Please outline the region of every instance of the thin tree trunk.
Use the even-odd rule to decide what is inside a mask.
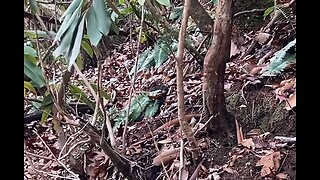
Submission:
[[[187,120],[186,120],[184,100],[183,76],[183,64],[185,37],[188,19],[189,15],[190,3],[191,0],[185,0],[181,25],[181,27],[178,40],[180,40],[179,41],[176,60],[177,82],[178,107],[178,117],[182,131],[183,131],[185,137],[188,139],[189,143],[193,149],[192,154],[194,160],[197,160],[199,155],[198,154],[198,148],[196,140],[194,136],[194,134]]]
[[[205,57],[204,62],[203,94],[204,107],[205,113],[205,118],[208,119],[212,116],[211,122],[209,124],[209,128],[212,132],[212,136],[217,138],[221,138],[226,137],[229,130],[229,126],[226,114],[227,112],[225,103],[224,90],[224,79],[226,64],[230,56],[231,35],[232,25],[232,0],[219,0],[219,4],[217,10],[217,17],[214,24],[213,38],[212,43]]]

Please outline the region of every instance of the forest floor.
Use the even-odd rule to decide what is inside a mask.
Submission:
[[[293,25],[284,23],[278,23],[271,29],[278,29],[271,32],[263,32],[258,29],[254,32],[238,35],[232,39],[231,58],[227,65],[225,79],[225,94],[227,109],[235,118],[234,124],[235,128],[230,135],[230,142],[222,143],[212,138],[207,134],[205,122],[200,122],[202,111],[202,64],[189,54],[185,58],[184,81],[185,101],[187,117],[197,134],[196,139],[198,143],[202,159],[200,163],[194,164],[187,141],[184,141],[184,149],[181,145],[182,134],[176,119],[178,106],[176,89],[175,62],[173,56],[159,68],[139,72],[135,81],[133,97],[142,92],[151,92],[152,87],[165,85],[168,89],[166,96],[157,116],[152,118],[142,118],[128,123],[126,136],[127,142],[124,148],[122,143],[124,124],[115,130],[116,144],[120,153],[134,164],[132,171],[138,179],[177,179],[181,161],[179,157],[180,149],[184,151],[184,161],[185,167],[182,171],[182,179],[211,179],[215,180],[262,179],[292,180],[296,179],[296,151],[295,147],[296,127],[296,117],[295,104],[295,63],[289,66],[276,76],[261,76],[261,70],[269,64],[269,60],[272,55],[295,38],[295,30],[290,29]],[[69,162],[59,161],[61,147],[58,142],[58,138],[53,129],[51,118],[46,122],[26,126],[26,131],[31,127],[37,131],[25,136],[25,166],[24,171],[25,179],[71,179],[72,172],[85,172],[81,179],[122,179],[110,160],[99,147],[89,144],[90,148],[86,148],[69,160],[81,159],[81,165],[76,168],[69,167]],[[105,104],[106,108],[111,106],[117,110],[124,109],[128,104],[132,77],[129,73],[135,62],[136,42],[132,44],[127,37],[125,42],[110,48],[108,55],[103,61],[102,72],[102,83],[105,91],[111,94],[112,101]],[[87,79],[92,83],[97,82],[98,68],[90,68],[83,71]],[[255,40],[254,51],[248,51]],[[78,75],[72,77],[74,81],[81,79]],[[245,53],[249,54],[247,58],[239,58]],[[90,115],[85,114],[83,118],[90,119]]]

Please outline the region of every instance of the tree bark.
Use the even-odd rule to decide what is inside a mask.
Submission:
[[[231,35],[232,25],[232,0],[219,0],[219,4],[217,10],[217,17],[214,24],[213,37],[212,43],[205,57],[204,62],[203,90],[204,115],[207,120],[212,116],[211,122],[209,124],[209,130],[213,133],[209,133],[214,137],[219,139],[227,137],[229,130],[230,124],[228,123],[224,92],[224,79],[226,64],[230,56]]]
[[[199,2],[198,0],[193,0],[189,1],[191,2],[190,15],[193,20],[194,20],[197,25],[198,28],[203,32],[212,33],[213,26],[214,22],[212,18],[209,15],[204,8]]]

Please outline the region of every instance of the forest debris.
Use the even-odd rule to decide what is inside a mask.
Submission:
[[[287,180],[288,179],[288,175],[284,173],[280,173],[276,175],[276,178],[279,180]]]
[[[162,161],[164,165],[171,163],[172,161],[178,157],[180,148],[171,148],[173,149],[169,149],[165,150],[162,152],[157,156],[153,159],[153,163],[152,164],[156,166],[161,166],[162,162],[161,164]]]
[[[260,45],[263,45],[271,36],[271,34],[262,32],[258,33],[260,34],[256,34],[258,35],[255,37],[257,41]]]
[[[289,111],[290,110],[295,107],[296,107],[296,92],[295,92],[290,96],[288,101],[286,101],[286,104],[285,109]]]
[[[267,176],[271,174],[275,174],[278,169],[280,166],[280,159],[281,159],[280,155],[280,151],[277,151],[264,156],[257,162],[256,166],[262,166],[261,172],[260,173],[261,177],[263,177]]]

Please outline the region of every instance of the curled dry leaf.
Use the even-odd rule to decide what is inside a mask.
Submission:
[[[285,109],[289,111],[290,110],[295,107],[296,107],[296,92],[294,92],[290,97],[288,101],[286,101],[286,105]]]
[[[288,175],[284,173],[280,173],[276,175],[276,178],[279,180],[287,180],[288,179]]]
[[[280,165],[280,161],[281,157],[280,156],[280,152],[278,151],[276,152],[274,152],[262,157],[257,163],[256,166],[263,166],[260,173],[261,177],[264,177],[269,175],[270,174],[274,174],[278,169]]]
[[[162,161],[164,165],[165,163],[165,165],[170,163],[179,156],[179,152],[180,148],[175,148],[173,149],[169,149],[165,150],[162,152],[157,156],[153,159],[153,163],[152,164],[156,166],[161,166],[161,163]]]

